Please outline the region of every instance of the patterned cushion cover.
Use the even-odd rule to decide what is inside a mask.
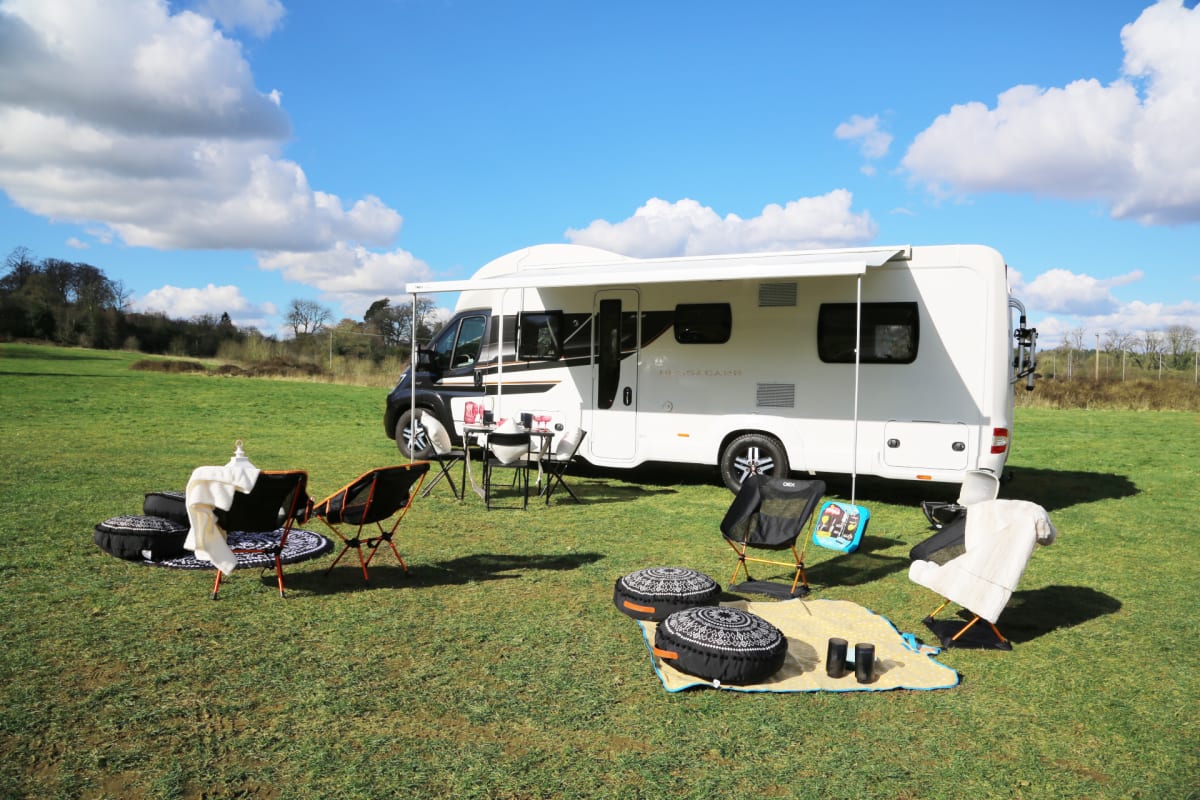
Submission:
[[[189,530],[188,526],[160,516],[145,515],[141,516],[120,516],[111,518],[95,526],[93,540],[104,551],[119,558],[136,561],[149,560],[157,561],[181,556],[185,552],[183,546]]]
[[[688,609],[674,613],[658,624],[655,635],[654,653],[679,671],[709,680],[736,685],[759,683],[778,672],[786,659],[788,643],[781,631],[761,617],[741,609],[724,606],[709,606]]]
[[[636,619],[659,621],[677,611],[688,608],[716,604],[721,588],[708,576],[690,569],[677,567],[652,567],[629,574],[617,580],[614,589],[614,603],[619,610]]]

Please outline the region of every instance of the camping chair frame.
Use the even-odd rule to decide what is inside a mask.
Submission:
[[[406,576],[409,570],[394,542],[394,535],[410,509],[428,474],[430,462],[418,461],[407,464],[369,470],[325,499],[314,505],[312,514],[322,521],[343,543],[342,549],[326,571],[328,576],[350,549],[357,551],[364,582],[369,584],[368,567],[381,546],[385,543],[390,547]],[[387,504],[395,495],[386,497],[380,491],[380,482],[389,474],[403,471],[409,477],[404,500],[394,505]],[[354,525],[353,519],[359,519],[353,535],[348,537],[338,525]],[[375,525],[378,535],[363,538],[363,531],[370,523]],[[369,547],[369,554],[364,559],[363,546]],[[384,521],[392,519],[391,527],[385,527]],[[366,496],[365,502],[355,502],[361,499],[365,490]]]
[[[806,576],[804,560],[808,538],[806,534],[806,540],[798,552],[794,543],[790,548],[795,560],[791,562],[748,555],[749,545],[747,541],[737,542],[726,539],[726,541],[739,557],[729,583],[734,584],[740,571],[744,571],[748,582],[753,580],[746,562],[752,562],[790,567],[794,567],[795,575],[790,588],[790,593],[795,594],[798,585],[803,587],[805,595],[810,591]],[[805,528],[811,531],[811,523]]]
[[[977,614],[973,614],[971,619],[964,624],[950,639],[951,642],[956,642],[970,629],[983,618]],[[1010,645],[1008,641],[993,622],[987,621],[987,623],[999,641],[1000,645]],[[932,621],[936,616],[940,612],[948,606],[952,601],[946,600],[927,616],[927,621]]]
[[[249,493],[238,493],[227,511],[217,513],[218,522],[226,532],[235,531],[263,533],[278,530],[282,531],[278,541],[264,548],[231,547],[233,554],[264,554],[272,557],[276,572],[279,596],[285,598],[285,590],[281,556],[295,521],[306,521],[311,502],[307,492],[307,472],[299,470],[285,471],[263,470]],[[224,573],[218,568],[211,595],[212,600],[217,600]],[[264,506],[265,498],[275,497],[273,484],[281,490],[280,505],[274,507],[274,501]],[[279,516],[280,510],[285,512],[281,520]]]
[[[489,510],[501,508],[514,508],[527,509],[529,496],[529,478],[530,460],[532,456],[532,440],[529,432],[505,432],[495,431],[488,434],[483,453],[483,477],[485,507]],[[495,485],[494,474],[496,469],[515,469],[512,486],[520,490],[522,503],[519,507],[515,506],[497,505],[494,501],[493,486]],[[525,448],[524,454],[510,463],[503,463],[493,450],[497,447]]]
[[[564,478],[567,470],[573,462],[583,442],[587,435],[587,431],[580,429],[573,447],[570,452],[562,457],[547,457],[543,462],[547,477],[545,488],[543,492],[546,504],[549,505],[551,496],[556,487],[561,486],[578,504],[583,502]]]
[[[806,487],[811,493],[806,501],[804,511],[796,517],[802,520],[799,530],[789,543],[772,546],[751,543],[751,538],[755,531],[752,525],[745,525],[741,540],[731,538],[723,526],[722,536],[737,555],[738,560],[728,585],[735,584],[739,572],[744,572],[747,581],[753,581],[747,562],[752,562],[793,568],[795,571],[789,594],[796,595],[797,587],[802,587],[801,595],[807,595],[810,591],[805,569],[805,557],[808,540],[817,521],[815,510],[825,491],[824,481],[808,481]],[[764,549],[776,551],[790,550],[793,557],[792,562],[748,554],[751,549]],[[760,486],[771,483],[769,479],[752,476],[746,480],[760,480]],[[740,491],[730,512],[731,514],[743,495]],[[797,550],[796,541],[801,537],[805,538],[803,544]]]
[[[461,448],[454,447],[445,428],[432,412],[418,409],[415,423],[426,429],[426,433],[432,452],[424,458],[439,465],[440,471],[425,486],[422,497],[427,497],[443,479],[447,481],[455,498],[461,502],[464,498],[466,487],[466,459],[470,456],[466,444]],[[451,472],[455,464],[463,463],[461,485],[456,484]],[[414,429],[412,440],[416,440]]]

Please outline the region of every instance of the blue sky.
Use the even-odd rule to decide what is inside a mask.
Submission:
[[[0,0],[0,248],[94,264],[132,293],[132,306],[181,317],[228,312],[236,323],[278,334],[289,301],[311,298],[355,320],[381,296],[401,301],[408,280],[464,278],[493,258],[530,244],[575,241],[638,256],[885,244],[984,243],[1002,252],[1045,346],[1071,331],[1133,333],[1200,323],[1200,15],[1193,2],[813,3],[781,2],[467,2],[463,0],[303,0]]]

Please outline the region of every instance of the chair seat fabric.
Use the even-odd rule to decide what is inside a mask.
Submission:
[[[614,589],[614,603],[621,612],[636,619],[659,621],[678,611],[693,607],[715,605],[720,595],[720,586],[709,576],[690,569],[678,567],[652,567],[634,572],[617,579]]]
[[[184,544],[189,528],[185,525],[164,517],[149,515],[124,515],[107,519],[94,527],[93,542],[104,551],[119,558],[134,561],[158,561],[180,557],[185,554]]]
[[[658,624],[655,635],[655,654],[669,661],[671,665],[682,672],[709,680],[732,684],[745,684],[761,682],[780,670],[786,658],[789,642],[779,629],[761,617],[741,609],[723,606],[704,606],[675,612]]]

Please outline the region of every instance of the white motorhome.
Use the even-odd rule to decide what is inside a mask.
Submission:
[[[421,456],[429,445],[418,426],[414,443],[410,422],[416,408],[437,415],[460,444],[464,427],[488,410],[497,420],[526,413],[555,432],[578,427],[589,432],[579,454],[592,465],[630,468],[648,461],[716,465],[732,490],[750,473],[846,473],[958,483],[969,470],[986,470],[1000,476],[1010,449],[1014,382],[1026,377],[1032,389],[1036,331],[1026,327],[1023,310],[1009,295],[1005,264],[998,252],[984,246],[912,246],[638,259],[579,245],[541,245],[512,252],[482,267],[470,280],[409,283],[413,297],[433,292],[460,292],[455,312],[389,395],[384,427],[405,455]],[[1011,309],[1022,311],[1014,328]]]

